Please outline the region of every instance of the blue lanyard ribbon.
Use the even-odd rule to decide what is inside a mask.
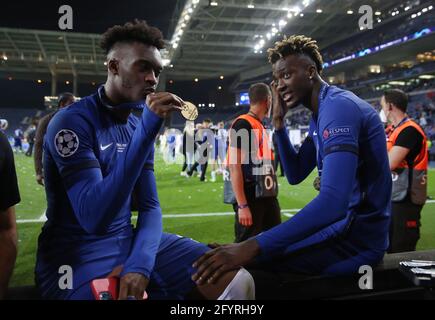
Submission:
[[[144,100],[139,100],[139,101],[123,103],[118,105],[113,106],[109,104],[107,100],[108,100],[106,95],[104,86],[103,85],[98,88],[98,96],[100,101],[103,106],[109,109],[126,109],[143,110],[146,106],[146,104]]]

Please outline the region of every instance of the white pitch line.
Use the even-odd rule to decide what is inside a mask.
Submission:
[[[201,213],[181,214],[163,214],[162,217],[165,218],[176,218],[195,217],[201,217],[220,216],[227,216],[234,215],[234,212],[217,212],[215,213]]]
[[[43,222],[47,221],[46,212],[46,210],[44,210],[44,211],[40,217],[39,217],[38,221]]]
[[[17,224],[30,223],[40,223],[42,222],[38,219],[20,219],[16,221]]]
[[[163,214],[162,217],[165,218],[186,218],[203,217],[226,216],[230,216],[234,215],[234,212],[216,212],[212,213],[201,213],[179,214]],[[23,219],[17,220],[17,224],[26,223],[41,223],[46,221],[45,211],[44,214],[38,219]],[[295,215],[291,212],[297,212],[302,209],[284,209],[280,211],[284,216],[288,217],[292,217]],[[435,200],[428,200],[425,204],[431,204],[435,203]],[[132,219],[137,219],[137,216],[133,216]]]
[[[214,213],[202,213],[180,214],[163,214],[162,217],[165,218],[184,218],[203,217],[226,216],[233,216],[235,212],[216,212]],[[45,211],[44,214],[38,219],[23,219],[17,220],[17,223],[38,223],[45,222],[46,220]],[[282,214],[288,217],[292,217],[293,215],[288,212],[296,212],[300,210],[301,209],[285,209],[280,211]],[[137,216],[133,216],[132,219],[137,219]]]

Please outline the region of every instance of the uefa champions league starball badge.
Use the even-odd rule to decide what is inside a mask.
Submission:
[[[182,106],[181,113],[183,117],[187,120],[192,121],[196,120],[198,116],[198,112],[197,107],[192,103],[187,101],[186,100]]]
[[[57,153],[62,157],[64,158],[69,157],[76,153],[79,147],[79,139],[77,135],[74,131],[67,129],[62,129],[56,134],[54,142],[56,149]]]

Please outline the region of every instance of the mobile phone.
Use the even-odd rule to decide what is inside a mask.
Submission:
[[[96,300],[117,300],[118,298],[119,286],[119,278],[117,277],[109,277],[111,278],[96,279],[91,282],[91,286],[93,294]]]
[[[110,278],[96,279],[91,282],[91,286],[93,294],[96,300],[117,300],[119,291],[119,283],[120,279],[117,277],[108,277]],[[149,298],[145,290],[143,297],[144,300]],[[127,300],[134,300],[136,299],[131,299],[127,298]]]

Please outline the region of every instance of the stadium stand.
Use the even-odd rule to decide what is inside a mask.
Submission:
[[[0,108],[0,119],[7,119],[9,124],[7,130],[5,131],[7,135],[13,135],[14,130],[21,126],[22,130],[26,129],[33,119],[38,119],[44,116],[48,111],[44,111],[35,109],[25,108]]]
[[[333,45],[322,52],[324,61],[329,61],[344,57],[355,52],[397,39],[398,38],[420,31],[423,27],[434,25],[435,20],[434,16],[427,16],[417,20],[410,17],[405,17],[391,22],[375,29],[366,31],[363,35],[358,34],[356,35]]]

